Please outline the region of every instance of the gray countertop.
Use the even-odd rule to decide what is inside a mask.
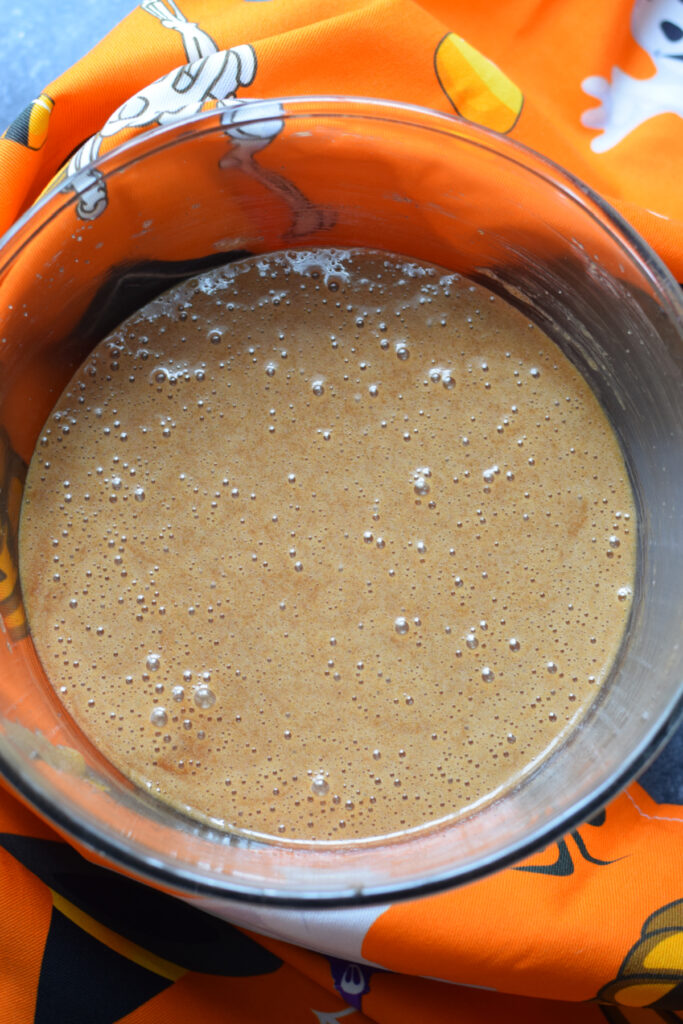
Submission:
[[[68,4],[57,4],[50,0],[0,0],[0,66],[3,70],[0,80],[0,131],[59,74],[83,55],[136,5],[130,0],[73,0]],[[659,802],[683,802],[683,727],[680,727],[654,763],[640,779],[652,797]]]
[[[59,74],[81,57],[137,5],[131,0],[72,0],[68,3],[52,3],[47,0],[0,0],[0,64],[3,70],[0,80],[0,131]]]

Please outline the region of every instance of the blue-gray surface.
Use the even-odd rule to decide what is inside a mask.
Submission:
[[[0,80],[0,131],[61,72],[87,52],[105,34],[134,8],[133,0],[74,0],[70,3],[55,4],[54,0],[21,0],[15,2],[0,0],[0,66],[4,70]],[[651,767],[639,779],[657,802],[683,802],[683,728],[681,726]]]
[[[0,80],[0,131],[63,70],[82,56],[137,5],[131,0],[71,0],[67,3],[56,3],[45,0],[0,0],[0,65],[3,70]]]

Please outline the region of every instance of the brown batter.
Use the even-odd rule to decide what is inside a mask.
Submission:
[[[498,297],[438,269],[376,254],[321,251],[248,260],[182,284],[134,316],[98,346],[64,391],[40,437],[27,479],[21,530],[21,570],[32,633],[46,671],[69,711],[112,763],[161,799],[221,824],[287,840],[343,841],[405,831],[457,814],[517,783],[582,718],[610,668],[628,617],[635,567],[635,523],[631,490],[615,436],[585,381],[550,340]]]

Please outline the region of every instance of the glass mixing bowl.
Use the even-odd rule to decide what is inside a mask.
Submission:
[[[310,98],[250,103],[209,112],[134,137],[74,177],[59,180],[4,238],[0,247],[0,608],[4,635],[0,647],[0,766],[5,777],[24,799],[89,856],[179,895],[208,898],[214,909],[240,901],[284,907],[339,907],[424,893],[482,876],[533,852],[592,815],[646,764],[674,727],[682,709],[680,628],[683,555],[680,496],[683,473],[683,306],[676,284],[651,250],[596,194],[549,161],[508,140],[453,117],[403,105],[361,99]],[[396,839],[340,847],[271,845],[202,825],[149,798],[109,765],[65,713],[47,682],[26,625],[16,562],[17,526],[23,479],[39,430],[64,385],[95,343],[134,309],[176,281],[239,255],[320,245],[371,247],[427,260],[481,282],[522,309],[558,343],[587,378],[614,424],[632,479],[639,515],[638,579],[628,632],[599,698],[569,738],[512,791],[448,824]]]

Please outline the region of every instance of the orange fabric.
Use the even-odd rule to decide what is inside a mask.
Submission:
[[[372,928],[363,946],[363,955],[398,971],[447,977],[456,982],[486,986],[494,975],[504,991],[570,1001],[590,999],[600,988],[605,977],[615,977],[624,958],[623,934],[636,935],[653,907],[661,907],[681,889],[683,807],[659,807],[636,785],[609,805],[603,825],[586,825],[563,840],[572,869],[571,875],[515,870],[505,871],[473,885],[421,901],[419,915],[414,914],[411,904],[398,904],[384,914]],[[524,862],[526,866],[552,866],[561,851],[555,846]],[[452,950],[461,922],[467,922],[467,943],[453,966]],[[597,925],[596,911],[608,921],[616,916],[620,923],[619,931]],[[661,856],[653,871],[653,851],[671,850],[672,857]],[[683,923],[683,905],[672,911],[672,921]],[[515,936],[514,942],[501,941],[503,936]],[[595,865],[585,855],[606,863]]]
[[[16,1020],[32,1021],[44,947],[49,928],[52,905],[49,889],[38,882],[30,872],[13,857],[2,849],[0,853],[0,902],[4,910],[0,918],[0,948],[2,952],[2,970],[0,974],[0,1006],[11,1008]],[[13,907],[20,912],[20,923],[15,913],[7,912],[5,908],[11,911]]]
[[[668,262],[674,274],[683,279],[683,258],[675,243],[683,220],[683,197],[677,181],[683,143],[680,44],[661,33],[668,8],[675,28],[678,2],[606,0],[598,6],[590,0],[518,0],[508,4],[452,2],[448,0],[339,0],[323,5],[313,0],[248,2],[244,0],[186,0],[176,15],[170,0],[148,0],[115,29],[90,54],[46,88],[27,119],[31,130],[11,129],[0,143],[0,165],[4,186],[0,194],[0,229],[4,230],[30,204],[79,145],[100,129],[120,103],[188,59],[181,32],[170,23],[196,24],[217,48],[249,44],[256,50],[257,69],[250,82],[239,90],[239,98],[328,93],[366,95],[415,103],[464,115],[505,132],[567,167],[616,205]],[[521,110],[514,110],[514,92],[524,101]],[[498,87],[508,81],[508,96],[502,97]],[[189,56],[197,56],[197,43],[189,43]]]
[[[607,811],[524,863],[467,887],[384,909],[358,929],[358,960],[349,962],[231,928],[164,894],[107,871],[91,853],[85,860],[5,790],[0,789],[0,1018],[18,1024],[115,1024],[179,1024],[186,1021],[358,1021],[474,1024],[479,1021],[609,1021],[632,1024],[683,1019],[683,807],[658,803],[635,783]],[[394,99],[458,114],[515,138],[560,163],[605,196],[656,250],[679,280],[683,279],[683,197],[678,180],[683,152],[683,13],[680,0],[480,0],[156,0],[146,0],[97,47],[46,89],[0,138],[0,232],[10,227],[57,175],[87,169],[89,157],[102,154],[174,113],[172,80],[184,64],[185,99],[209,106],[232,100],[306,94],[352,94]],[[25,406],[19,386],[11,444],[26,459],[42,410]],[[0,604],[8,628],[18,630],[13,577],[3,571]],[[226,76],[221,94],[210,93],[204,77],[219,65]],[[120,253],[146,257],[145,240],[119,239]],[[22,296],[27,274],[19,268],[3,284]],[[184,256],[203,256],[199,239],[184,238]],[[93,217],[106,199],[96,188],[86,197]],[[99,251],[82,235],[82,255],[96,265]],[[11,552],[0,543],[0,565],[11,566]],[[174,187],[182,189],[183,170],[177,168]],[[145,211],[164,199],[148,195]],[[2,480],[13,478],[14,469],[5,465]],[[76,355],[61,348],[62,364]]]

